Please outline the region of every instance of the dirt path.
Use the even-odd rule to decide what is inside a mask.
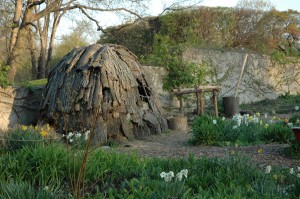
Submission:
[[[290,159],[284,155],[283,150],[289,145],[283,144],[269,144],[250,146],[227,147],[207,146],[192,146],[188,145],[188,141],[190,137],[190,135],[186,133],[172,131],[172,132],[159,135],[153,135],[143,139],[139,140],[128,141],[124,143],[117,147],[117,150],[125,152],[129,152],[136,151],[140,156],[151,157],[171,158],[178,157],[188,157],[189,153],[194,154],[196,158],[205,157],[223,157],[229,154],[234,153],[239,153],[244,154],[252,159],[252,161],[257,162],[260,166],[273,165],[291,167],[300,166],[300,160]]]

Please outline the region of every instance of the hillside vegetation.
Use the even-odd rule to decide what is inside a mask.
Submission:
[[[173,12],[157,17],[152,17],[139,22],[132,26],[118,27],[109,28],[99,41],[101,43],[115,43],[124,45],[139,56],[146,57],[153,52],[157,46],[161,45],[162,40],[167,40],[170,46],[180,44],[190,47],[228,49],[244,48],[252,52],[267,54],[273,54],[275,59],[280,59],[285,56],[300,56],[300,50],[299,42],[300,34],[300,13],[292,10],[284,11],[279,11],[272,9],[268,11],[237,8],[228,8],[220,7],[216,8],[206,7],[201,7],[193,9]]]

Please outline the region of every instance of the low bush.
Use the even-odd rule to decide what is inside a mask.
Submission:
[[[253,116],[245,115],[235,115],[232,119],[228,121],[223,119],[207,116],[196,117],[192,125],[192,133],[191,144],[218,145],[222,145],[230,143],[233,144],[237,143],[241,145],[246,145],[251,144],[276,142],[281,143],[288,143],[292,136],[292,131],[289,126],[285,123],[281,121],[275,121],[275,118],[269,120],[267,115],[262,116],[258,113]]]

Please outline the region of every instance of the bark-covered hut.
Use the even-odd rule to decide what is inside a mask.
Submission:
[[[93,140],[96,143],[102,142],[110,138],[118,138],[122,136],[129,138],[146,136],[152,133],[158,134],[167,128],[167,123],[161,111],[153,89],[151,87],[136,56],[123,46],[115,45],[105,45],[96,44],[84,47],[74,49],[68,54],[50,71],[47,84],[45,90],[44,98],[41,105],[41,119],[51,124],[63,132],[90,130],[95,123],[96,125]],[[96,123],[95,116],[99,112]]]

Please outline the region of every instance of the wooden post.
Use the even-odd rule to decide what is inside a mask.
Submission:
[[[218,91],[214,89],[213,92],[213,96],[214,110],[216,117],[218,117],[218,110],[217,99]]]
[[[239,78],[237,83],[234,97],[237,97],[238,92],[240,83],[244,72],[245,66],[247,62],[248,54],[246,54],[244,60],[241,71]]]
[[[198,92],[195,92],[196,96],[197,104],[197,115],[200,115],[201,111],[201,103],[200,105],[201,101],[200,96]],[[196,85],[195,88],[196,91],[198,89]]]
[[[205,101],[203,96],[203,92],[201,91],[199,92],[200,100],[200,114],[203,115],[204,113]]]
[[[179,96],[180,104],[180,113],[184,114],[183,103],[182,95]]]
[[[183,105],[183,103],[182,94],[179,94],[178,96],[180,104],[180,113],[183,114],[184,114]],[[179,88],[178,91],[179,92],[182,90]]]

